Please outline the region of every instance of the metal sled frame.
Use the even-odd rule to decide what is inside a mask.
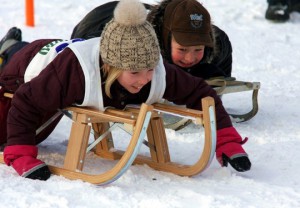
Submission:
[[[110,183],[116,180],[133,164],[145,164],[157,170],[169,172],[183,176],[191,176],[199,174],[209,166],[214,156],[216,144],[216,126],[214,100],[210,97],[202,99],[202,111],[195,110],[162,104],[147,105],[143,104],[138,108],[128,108],[124,110],[108,109],[104,112],[100,112],[92,109],[77,107],[70,107],[65,109],[71,116],[73,121],[66,152],[63,167],[49,166],[52,173],[57,175],[61,175],[69,179],[78,179],[98,185],[102,185]],[[197,162],[192,165],[179,164],[171,161],[162,115],[171,114],[183,117],[187,117],[192,120],[204,129],[204,143],[202,148],[203,150]],[[83,171],[87,151],[92,150],[99,157],[118,161],[112,169],[100,174],[90,174]],[[133,130],[129,145],[125,151],[115,149],[114,144],[114,139],[110,131],[110,122],[122,123],[131,126]],[[139,150],[142,143],[146,143],[149,148],[150,156],[139,155]],[[89,145],[88,144],[91,128],[94,132],[95,142]],[[3,155],[0,155],[0,160],[3,164]],[[148,141],[143,139],[147,135]]]
[[[212,86],[219,96],[226,94],[240,92],[249,91],[253,91],[252,94],[252,108],[249,112],[242,114],[228,114],[231,118],[232,122],[238,123],[247,121],[254,117],[257,114],[258,110],[258,92],[260,88],[260,82],[254,82],[238,81],[233,77],[223,78],[225,77],[217,77],[205,81]],[[172,122],[168,122],[168,120],[165,124],[165,127],[168,128],[175,130],[179,130],[185,127],[191,123],[191,120],[190,120],[186,118],[182,118]]]
[[[258,91],[260,88],[260,83],[258,82],[253,82],[237,81],[234,77],[230,77],[228,78],[217,78],[210,80],[206,80],[209,85],[213,86],[213,87],[216,91],[218,95],[222,95],[232,93],[248,91],[253,91],[252,94],[252,108],[249,112],[242,114],[230,114],[231,117],[233,122],[238,122],[236,123],[243,122],[249,120],[255,116],[257,114],[258,110],[258,98],[257,100],[258,95]]]

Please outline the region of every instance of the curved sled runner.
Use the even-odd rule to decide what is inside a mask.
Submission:
[[[202,100],[202,111],[195,110],[162,104],[147,105],[143,104],[137,108],[129,107],[124,110],[108,109],[102,112],[86,108],[76,107],[70,107],[64,110],[65,114],[70,116],[73,121],[64,161],[63,167],[49,166],[52,173],[57,175],[61,175],[69,179],[78,179],[98,185],[102,185],[110,183],[116,180],[133,164],[145,164],[157,170],[169,172],[183,176],[191,176],[199,174],[209,166],[214,156],[216,144],[216,127],[214,102],[213,98],[207,97]],[[200,128],[204,127],[204,144],[198,148],[203,149],[197,161],[192,165],[179,164],[171,161],[163,119],[163,114],[171,114],[176,116],[185,117],[193,121],[200,126]],[[109,170],[100,174],[91,174],[83,171],[85,160],[87,160],[86,153],[91,150],[99,157],[119,161]],[[131,127],[132,135],[129,144],[125,150],[119,150],[114,147],[114,140],[117,141],[112,135],[113,123],[123,124]],[[139,154],[140,147],[144,142],[149,148],[150,156],[147,156]],[[91,144],[88,144],[91,130],[93,128],[95,141]],[[3,155],[0,155],[0,160],[3,164]],[[147,140],[143,139],[147,134]]]

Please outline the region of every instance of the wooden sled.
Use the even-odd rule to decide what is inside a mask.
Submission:
[[[73,180],[78,179],[98,185],[102,185],[110,183],[116,180],[133,164],[145,164],[157,170],[169,172],[183,176],[191,176],[199,174],[209,166],[214,156],[216,144],[216,126],[214,100],[210,97],[202,99],[202,111],[195,110],[162,104],[147,105],[143,104],[138,108],[127,108],[124,110],[108,109],[104,112],[100,112],[95,110],[79,107],[69,107],[63,111],[70,115],[73,121],[66,152],[63,167],[59,167],[48,165],[53,174],[60,175]],[[187,117],[204,129],[204,144],[202,153],[199,157],[198,161],[191,165],[179,164],[171,161],[162,115],[171,114],[183,117]],[[100,174],[90,174],[83,171],[87,151],[92,151],[99,157],[118,161],[112,169]],[[129,145],[126,150],[119,150],[114,147],[114,139],[111,132],[111,124],[116,122],[130,125],[133,130]],[[149,148],[150,156],[139,155],[139,149],[144,142]],[[93,128],[95,141],[91,144],[88,144],[91,130]],[[0,160],[3,164],[3,155],[0,155]],[[146,135],[148,140],[143,140]]]
[[[233,77],[223,78],[225,77],[216,77],[205,81],[214,88],[219,96],[226,94],[248,91],[253,91],[252,94],[252,109],[248,112],[241,114],[234,114],[228,113],[231,118],[232,122],[238,123],[247,121],[254,117],[257,114],[258,110],[258,91],[260,88],[260,82],[254,82],[238,81]],[[182,129],[191,123],[191,120],[190,120],[186,118],[175,118],[171,116],[168,118],[164,119],[165,123],[165,127],[168,128],[175,130],[179,130]]]

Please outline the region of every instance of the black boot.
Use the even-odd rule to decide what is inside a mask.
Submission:
[[[5,36],[1,39],[0,44],[0,74],[2,70],[7,61],[7,56],[6,51],[14,45],[22,40],[22,32],[19,28],[15,27],[11,27],[13,28],[10,28]]]
[[[274,3],[276,4],[269,4],[267,9],[266,11],[265,18],[269,20],[280,22],[284,22],[288,20],[289,20],[290,17],[289,12],[289,8],[288,4],[278,3]]]
[[[5,50],[4,47],[7,49],[7,44],[3,44],[9,40],[13,40],[13,42],[21,41],[22,39],[22,32],[19,28],[15,27],[11,27],[13,28],[10,28],[6,35],[4,36],[0,42],[0,51],[3,52]]]
[[[300,14],[300,1],[298,0],[290,0],[289,3],[289,11],[292,12],[299,12]]]

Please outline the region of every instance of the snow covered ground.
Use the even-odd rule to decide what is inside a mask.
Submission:
[[[29,180],[19,177],[13,169],[4,165],[0,165],[0,207],[57,207],[61,208],[68,207],[144,207],[210,207],[219,208],[256,207],[275,208],[300,207],[300,128],[299,124],[300,114],[298,107],[300,100],[300,87],[299,83],[300,75],[300,13],[291,14],[291,20],[285,23],[273,23],[265,20],[264,15],[267,5],[266,1],[258,0],[247,1],[235,0],[220,0],[216,1],[202,0],[202,2],[210,12],[214,23],[226,31],[232,41],[234,53],[233,76],[240,80],[261,82],[261,88],[259,92],[259,112],[252,120],[234,125],[243,137],[249,137],[249,141],[244,146],[249,155],[252,162],[252,169],[245,173],[239,173],[230,168],[221,168],[215,159],[207,170],[195,177],[188,178],[153,170],[146,166],[132,166],[120,179],[113,183],[105,186],[97,186],[77,180],[73,181],[57,176],[52,176],[47,182]],[[0,15],[0,38],[4,35],[10,27],[16,26],[22,29],[24,40],[31,41],[42,38],[61,38],[68,39],[76,23],[89,11],[100,4],[109,2],[104,0],[69,0],[35,1],[35,27],[25,27],[24,6],[24,1],[1,0]],[[199,141],[199,134],[192,126],[178,132],[168,130],[171,152],[176,160],[188,163],[192,161],[197,153],[196,145]],[[42,159],[50,163],[60,164],[62,159],[62,153],[66,146],[70,122],[65,118],[50,137],[39,146]],[[239,93],[223,96],[224,103],[229,112],[244,112],[250,107],[251,93]],[[90,163],[88,169],[92,170],[94,164]],[[155,3],[154,0],[145,1],[147,3]],[[104,167],[110,163],[102,163]]]

